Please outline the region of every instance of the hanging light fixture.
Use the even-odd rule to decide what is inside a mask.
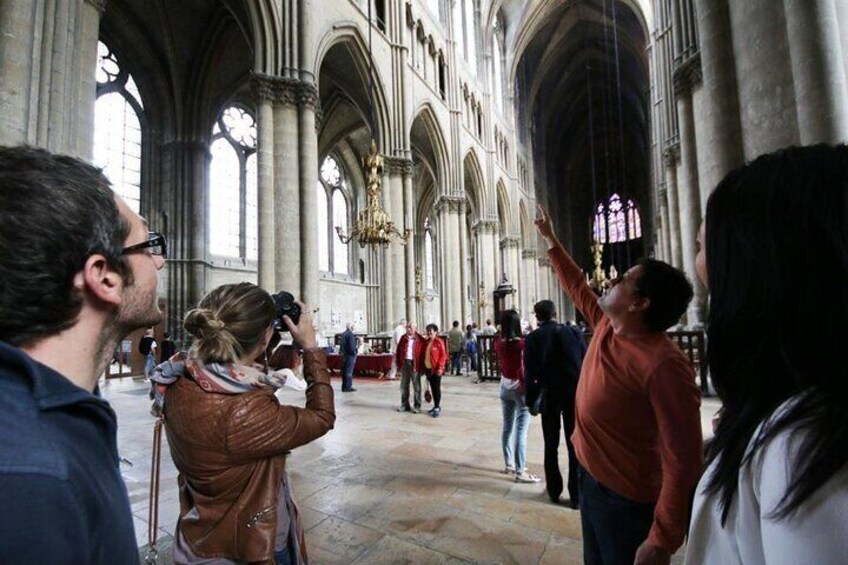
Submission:
[[[403,245],[407,244],[412,230],[406,229],[401,234],[380,204],[380,198],[384,159],[377,149],[376,132],[374,116],[374,90],[373,67],[371,3],[369,2],[368,12],[369,32],[368,54],[369,94],[369,127],[372,134],[369,153],[363,158],[363,163],[366,181],[366,191],[367,197],[365,209],[360,212],[349,233],[345,233],[341,225],[335,228],[339,238],[344,245],[356,240],[363,249],[366,245],[375,246],[380,245],[384,247],[394,240]]]

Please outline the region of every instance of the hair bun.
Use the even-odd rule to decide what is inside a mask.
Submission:
[[[216,336],[224,329],[225,324],[215,316],[214,312],[205,308],[196,308],[189,311],[184,318],[184,327],[190,334],[199,339],[204,339]]]

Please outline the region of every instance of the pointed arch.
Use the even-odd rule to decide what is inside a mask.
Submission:
[[[526,250],[530,249],[534,249],[533,230],[531,222],[527,211],[528,204],[526,199],[522,198],[519,204],[519,222],[521,243],[521,247]]]
[[[361,111],[367,112],[369,102],[368,91],[370,87],[369,76],[369,61],[367,40],[356,23],[349,21],[335,22],[323,35],[317,47],[314,69],[315,74],[318,78],[319,88],[322,83],[321,71],[331,50],[341,44],[345,47],[353,63],[351,71],[356,72],[364,92],[364,100],[352,99],[353,103],[361,107]],[[389,113],[385,82],[381,77],[379,66],[373,65],[372,71],[374,82],[374,117],[376,133],[379,138],[378,149],[382,152],[391,138]]]
[[[513,217],[513,211],[507,193],[506,186],[502,178],[499,178],[496,187],[496,192],[498,216],[502,236],[510,235],[514,233],[513,228],[514,224]]]
[[[473,147],[466,155],[463,160],[463,184],[466,196],[471,208],[472,219],[482,219],[486,217],[487,204],[484,178],[478,157]]]
[[[425,101],[418,106],[413,113],[414,118],[411,122],[409,136],[413,150],[420,154],[425,160],[429,156],[433,161],[429,164],[434,170],[437,184],[441,192],[446,192],[450,184],[449,156],[444,135],[444,131],[430,102]]]

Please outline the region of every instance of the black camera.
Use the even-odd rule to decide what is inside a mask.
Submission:
[[[275,328],[281,331],[290,331],[282,319],[282,315],[287,315],[291,320],[294,325],[298,325],[301,314],[301,308],[296,302],[294,296],[290,293],[285,291],[281,291],[272,295],[276,308],[277,318],[275,321]]]

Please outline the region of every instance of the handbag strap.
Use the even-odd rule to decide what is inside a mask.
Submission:
[[[158,551],[156,547],[158,523],[159,484],[161,460],[161,445],[162,427],[164,422],[163,418],[157,418],[154,424],[152,456],[149,503],[148,540],[149,548],[145,557],[145,563],[148,565],[153,565],[157,563],[158,559]]]

